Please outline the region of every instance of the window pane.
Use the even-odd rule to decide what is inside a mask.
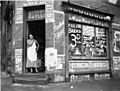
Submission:
[[[104,28],[96,28],[96,47],[95,56],[98,57],[106,57],[107,56],[107,52],[106,41],[106,32]]]
[[[89,57],[87,58],[93,57],[93,51],[95,48],[95,43],[94,45],[95,42],[95,38],[94,40],[95,36],[94,38],[95,34],[94,31],[94,27],[90,26],[83,25],[83,52],[84,56]]]

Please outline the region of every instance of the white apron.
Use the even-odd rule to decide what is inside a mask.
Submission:
[[[29,60],[30,61],[36,61],[37,59],[36,44],[37,43],[33,42],[32,46],[27,49],[27,57]]]

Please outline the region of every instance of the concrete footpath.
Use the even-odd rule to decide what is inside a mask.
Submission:
[[[93,80],[87,81],[71,82],[67,82],[55,83],[51,83],[47,85],[32,85],[16,84],[12,84],[11,81],[12,81],[11,78],[8,77],[8,78],[5,79],[5,78],[0,81],[2,81],[1,86],[1,91],[120,91],[120,79],[115,79],[99,80]]]

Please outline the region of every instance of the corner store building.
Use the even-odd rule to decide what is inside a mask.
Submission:
[[[107,13],[100,12],[83,6],[76,5],[71,3],[71,4],[59,1],[54,1],[52,2],[51,0],[46,2],[42,1],[36,1],[26,2],[28,1],[22,2],[15,2],[15,16],[13,19],[13,25],[12,44],[13,48],[12,55],[12,64],[14,61],[14,65],[11,66],[13,73],[17,73],[21,74],[26,73],[25,69],[26,59],[26,40],[29,32],[27,31],[29,30],[32,23],[28,23],[31,22],[38,21],[42,21],[42,23],[40,23],[46,26],[41,28],[45,30],[41,30],[42,32],[45,31],[45,38],[44,36],[45,42],[45,48],[44,53],[47,54],[43,56],[45,56],[45,65],[49,65],[50,62],[53,61],[55,62],[54,67],[47,67],[46,71],[44,72],[49,73],[56,74],[55,77],[57,78],[61,78],[61,80],[66,80],[63,78],[67,78],[71,77],[68,75],[72,74],[87,75],[94,73],[109,74],[111,74],[112,70],[112,46],[110,45],[112,41],[109,42],[107,41],[112,39],[110,35],[112,30],[111,28],[112,20],[113,16],[111,14]],[[97,48],[96,43],[97,40],[93,38],[93,37],[97,36],[99,37],[96,32],[94,31],[99,31],[98,27],[99,28],[104,31],[106,41],[105,46],[106,44],[107,50],[106,55],[101,56],[100,58],[101,55],[90,56],[86,56],[83,49],[85,48],[84,42],[89,41],[88,43],[94,46],[93,48],[94,50],[94,47]],[[40,9],[45,10],[43,14],[40,18],[28,18],[28,12],[31,10],[35,11],[34,10],[36,9]],[[78,53],[73,55],[72,56],[70,51],[69,53],[69,47],[68,47],[72,42],[73,46],[79,49],[80,54]],[[88,35],[83,33],[83,31],[87,31],[90,30],[93,34],[89,35],[90,36],[85,39],[91,38],[91,37],[94,39],[84,41],[84,36],[88,36]],[[48,54],[47,50],[51,50],[50,54],[49,52]],[[76,39],[74,42],[74,35]],[[73,49],[74,53],[76,52]],[[47,59],[51,59],[52,60],[47,60]],[[97,56],[99,57],[94,57]]]

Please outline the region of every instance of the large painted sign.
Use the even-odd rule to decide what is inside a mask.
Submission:
[[[77,60],[79,61],[74,60],[70,60],[69,63],[69,72],[80,72],[93,71],[98,71],[109,70],[109,62],[104,60],[105,61],[88,61],[82,60],[84,61]]]

